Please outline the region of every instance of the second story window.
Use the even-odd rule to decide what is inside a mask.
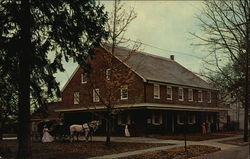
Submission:
[[[160,99],[160,86],[156,84],[154,86],[154,99]]]
[[[193,101],[193,89],[188,89],[188,101]]]
[[[93,89],[93,102],[99,102],[100,100],[99,94],[100,95],[99,89]]]
[[[106,69],[106,80],[110,80],[111,78],[111,69],[109,68],[110,69]]]
[[[198,93],[198,102],[202,102],[203,101],[203,97],[202,90],[199,90]]]
[[[183,88],[179,88],[178,91],[178,97],[179,101],[184,101],[184,95]]]
[[[83,84],[87,83],[87,73],[82,73],[81,76],[81,83]]]
[[[122,85],[121,88],[121,99],[124,100],[128,99],[128,85]]]
[[[167,86],[167,100],[172,100],[172,87],[171,86]]]
[[[74,104],[79,104],[80,102],[80,93],[78,92],[74,92],[73,96],[74,100],[73,98],[74,102],[73,100]]]
[[[211,103],[211,91],[208,91],[207,95],[207,99],[208,103]]]

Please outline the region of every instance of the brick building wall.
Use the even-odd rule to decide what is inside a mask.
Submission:
[[[82,106],[86,107],[94,105],[103,105],[101,101],[93,103],[93,88],[99,88],[101,98],[108,99],[107,93],[108,94],[107,88],[105,84],[105,80],[106,76],[105,72],[108,67],[105,63],[106,58],[106,54],[104,50],[100,49],[91,64],[92,68],[91,74],[86,83],[82,84],[81,81],[81,77],[84,72],[83,68],[79,68],[75,74],[69,82],[65,88],[62,94],[63,106],[65,108],[77,108]],[[114,88],[114,98],[115,104],[125,104],[144,103],[144,85],[140,77],[133,73],[132,74],[128,71],[132,71],[130,69],[115,58],[114,58],[112,62],[119,74],[125,78],[129,75],[131,79],[128,85],[128,100],[121,100],[120,88]],[[73,92],[80,92],[80,104],[73,104],[74,99]],[[96,85],[93,87],[92,84]]]
[[[154,99],[153,94],[154,96],[154,84],[150,83],[147,83],[146,86],[146,102],[151,103],[167,104],[186,105],[199,106],[203,106],[216,107],[217,105],[217,91],[213,90],[199,89],[190,87],[192,90],[193,88],[193,101],[188,101],[188,88],[179,87],[183,88],[184,94],[184,99],[183,101],[179,101],[178,98],[178,87],[176,86],[172,86],[172,100],[167,99],[167,85],[160,85],[160,99]],[[202,102],[198,102],[198,90],[202,90],[203,97],[203,101]],[[211,103],[208,102],[208,99],[207,94],[209,90],[211,93]]]
[[[116,101],[114,104],[124,104],[147,103],[174,104],[183,105],[202,106],[206,106],[213,107],[217,106],[217,91],[213,90],[200,89],[189,87],[193,89],[193,101],[188,101],[188,88],[183,87],[184,95],[184,101],[178,101],[178,86],[172,86],[172,100],[166,99],[167,93],[166,89],[167,85],[160,85],[160,99],[154,99],[153,95],[154,84],[150,83],[144,83],[142,79],[137,74],[133,72],[131,76],[133,76],[133,79],[128,86],[128,100],[121,100],[119,88],[116,88],[114,92],[116,92],[113,100]],[[100,97],[107,98],[106,94],[108,94],[107,89],[104,84],[105,82],[105,70],[109,68],[105,62],[106,58],[106,52],[102,49],[98,49],[98,53],[94,59],[92,63],[92,71],[87,83],[83,84],[81,82],[81,77],[84,72],[83,68],[79,68],[75,74],[69,82],[65,88],[63,92],[63,104],[62,104],[64,108],[76,108],[84,106],[86,107],[96,105],[103,105],[101,102],[93,103],[93,88],[90,81],[95,84],[95,88],[100,88]],[[120,61],[115,58],[113,60],[114,65],[120,69],[116,69],[120,75],[126,77],[129,73],[130,69]],[[73,104],[74,99],[73,95],[75,91],[80,93],[80,104]],[[198,90],[202,90],[203,98],[203,102],[198,102]],[[208,103],[207,96],[207,91],[211,91],[211,103]]]

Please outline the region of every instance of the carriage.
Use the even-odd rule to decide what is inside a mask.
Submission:
[[[87,141],[89,140],[89,137],[92,141],[92,137],[94,133],[98,128],[100,124],[100,121],[93,121],[81,124],[75,124],[71,125],[60,122],[62,121],[52,120],[44,120],[40,122],[39,122],[37,126],[37,131],[38,137],[35,138],[38,138],[40,141],[43,135],[43,129],[45,126],[49,129],[49,133],[53,136],[55,140],[67,140],[74,141],[75,136],[77,138],[77,142],[79,140],[78,136],[84,134],[86,142]]]

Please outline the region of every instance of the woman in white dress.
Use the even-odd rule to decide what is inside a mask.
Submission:
[[[42,141],[43,143],[48,142],[53,142],[54,140],[54,139],[49,133],[49,129],[45,126],[43,130],[43,134]]]
[[[124,132],[125,130],[125,135],[126,137],[130,137],[130,133],[128,129],[128,125],[125,125],[125,129]]]

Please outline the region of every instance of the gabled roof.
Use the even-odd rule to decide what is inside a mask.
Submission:
[[[175,61],[168,58],[166,58],[142,52],[131,53],[131,50],[127,48],[121,47],[116,47],[115,50],[115,56],[121,61],[122,61],[136,73],[140,76],[145,80],[145,79],[149,81],[166,83],[171,84],[185,86],[189,87],[193,87],[209,89],[215,89],[209,84],[205,81]],[[110,48],[109,48],[105,45],[106,50],[110,50]]]

